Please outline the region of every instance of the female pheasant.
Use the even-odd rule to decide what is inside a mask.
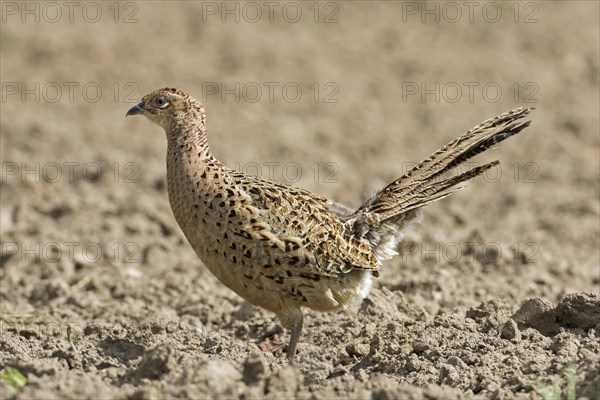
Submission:
[[[499,162],[495,161],[452,175],[452,169],[474,156],[528,127],[531,121],[521,121],[532,109],[519,108],[483,122],[452,141],[380,191],[355,210],[304,190],[229,169],[213,156],[207,143],[205,111],[199,102],[182,91],[172,88],[163,88],[144,96],[140,103],[130,109],[126,115],[144,115],[165,130],[168,142],[167,165],[168,196],[175,218],[190,244],[208,269],[224,284],[249,302],[274,312],[286,329],[291,329],[291,338],[286,357],[292,360],[302,329],[303,307],[321,311],[333,311],[365,298],[382,263],[397,254],[396,248],[407,230],[420,220],[422,206],[447,196],[457,189],[459,184],[481,174]]]

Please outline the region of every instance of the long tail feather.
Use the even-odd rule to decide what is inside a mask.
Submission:
[[[442,178],[453,169],[471,158],[519,132],[530,125],[531,121],[520,121],[534,108],[518,108],[491,119],[486,120],[452,141],[418,164],[402,177],[391,183],[366,202],[356,212],[374,212],[378,214],[381,222],[413,209],[418,208],[449,195],[462,187],[456,186],[481,174],[488,169],[498,164],[498,160],[475,168],[454,176]]]

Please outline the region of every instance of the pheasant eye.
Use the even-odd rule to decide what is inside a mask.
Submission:
[[[165,108],[169,105],[168,104],[167,100],[162,97],[159,97],[154,100],[155,105],[160,108]]]

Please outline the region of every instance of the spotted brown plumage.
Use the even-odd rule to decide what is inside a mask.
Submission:
[[[215,158],[208,147],[204,109],[200,103],[182,91],[165,87],[144,96],[141,102],[129,110],[127,115],[142,114],[165,130],[168,142],[167,163],[167,177],[169,200],[175,217],[190,244],[206,266],[221,282],[251,303],[274,312],[291,334],[287,355],[292,358],[301,333],[304,307],[320,311],[334,311],[365,297],[382,262],[396,255],[396,247],[406,231],[420,220],[420,207],[449,195],[463,183],[495,165],[496,161],[453,175],[453,168],[497,143],[517,133],[529,125],[530,121],[521,121],[531,109],[518,108],[481,123],[439,150],[354,210],[304,190],[229,169]]]

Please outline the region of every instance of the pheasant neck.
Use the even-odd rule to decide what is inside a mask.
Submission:
[[[207,141],[206,126],[204,122],[204,115],[203,112],[199,118],[194,118],[194,124],[184,123],[178,124],[172,129],[167,134],[169,152],[175,151],[184,148],[187,153],[191,153],[204,160],[216,160],[211,152]]]

